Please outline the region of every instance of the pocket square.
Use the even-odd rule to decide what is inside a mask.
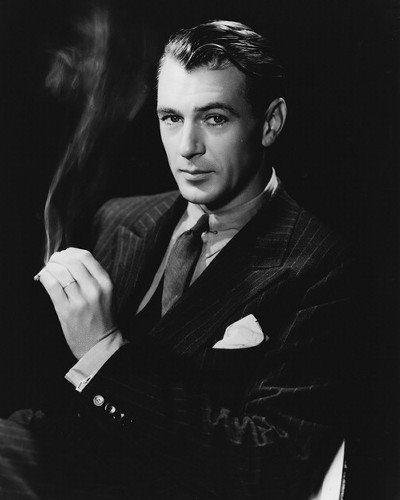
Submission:
[[[261,343],[264,339],[268,340],[268,336],[265,336],[255,316],[251,314],[230,325],[226,328],[223,339],[218,342],[212,347],[218,349],[236,349],[254,347]]]

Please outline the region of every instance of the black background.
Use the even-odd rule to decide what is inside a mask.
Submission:
[[[399,5],[393,1],[339,1],[303,0],[186,2],[188,1],[155,1],[122,3],[152,28],[156,45],[178,28],[214,18],[240,20],[273,39],[288,72],[288,121],[281,139],[273,152],[278,173],[291,195],[307,208],[352,240],[364,264],[365,274],[371,277],[369,320],[373,326],[368,377],[362,452],[358,450],[360,467],[360,498],[400,498],[400,485],[397,472],[399,464],[399,327],[397,314],[399,299],[399,183],[398,130],[399,80],[398,76],[399,44]],[[65,350],[62,339],[47,325],[55,320],[48,299],[32,278],[41,267],[44,239],[42,213],[49,183],[64,149],[73,124],[73,117],[67,104],[56,100],[45,90],[44,81],[50,62],[49,49],[61,47],[68,37],[72,20],[82,9],[82,1],[42,1],[14,0],[1,3],[1,98],[3,146],[1,152],[1,272],[0,410],[3,417],[18,407],[34,404],[38,383],[46,384],[65,369]],[[156,192],[174,187],[159,139],[153,104],[151,99],[121,138],[111,163],[110,196]],[[360,328],[359,334],[361,344],[366,333]],[[112,3],[118,12],[118,2]]]

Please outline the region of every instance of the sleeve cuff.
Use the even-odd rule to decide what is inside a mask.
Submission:
[[[68,381],[74,385],[77,391],[81,392],[90,381],[111,356],[122,346],[130,342],[123,338],[121,333],[118,329],[115,333],[104,338],[94,346],[68,371],[65,377]]]

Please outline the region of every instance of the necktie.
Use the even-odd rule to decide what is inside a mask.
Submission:
[[[201,234],[208,229],[208,215],[204,214],[191,229],[181,234],[174,245],[169,256],[164,274],[164,279],[162,299],[162,314],[164,315],[180,297],[185,289],[189,286],[198,259],[200,255],[203,243],[201,238]]]

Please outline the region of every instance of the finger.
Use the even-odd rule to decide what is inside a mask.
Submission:
[[[107,272],[93,256],[89,251],[76,248],[72,247],[66,250],[70,251],[74,255],[86,266],[89,271],[96,279],[100,281],[104,279],[110,280],[109,274]]]
[[[72,281],[76,279],[74,275],[65,266],[55,262],[49,261],[45,268],[49,272],[58,280],[63,287]]]
[[[111,285],[111,280],[108,274],[100,264],[93,256],[89,251],[72,247],[71,247],[62,252],[65,256],[67,258],[75,259],[82,263],[94,279],[104,288]]]
[[[60,284],[64,292],[68,297],[70,299],[78,298],[81,296],[80,289],[78,283],[76,279],[70,271],[64,266],[60,264],[53,262],[49,261],[45,268]]]
[[[49,263],[51,263],[62,267],[74,278],[81,284],[89,280],[93,280],[94,279],[88,269],[84,266],[82,262],[65,251],[57,252],[50,257]]]
[[[77,280],[79,286],[75,287],[72,285],[65,289],[65,291],[71,300],[78,300],[83,297],[84,299],[89,301],[96,298],[101,289],[101,284],[95,279],[82,262],[69,252],[63,251],[55,254],[51,257],[48,265],[52,264],[54,266],[64,269],[64,273],[66,272]],[[63,279],[65,279],[65,273]]]
[[[39,272],[40,278],[40,282],[44,287],[51,299],[56,310],[57,310],[68,304],[68,299],[59,281],[45,268]]]

